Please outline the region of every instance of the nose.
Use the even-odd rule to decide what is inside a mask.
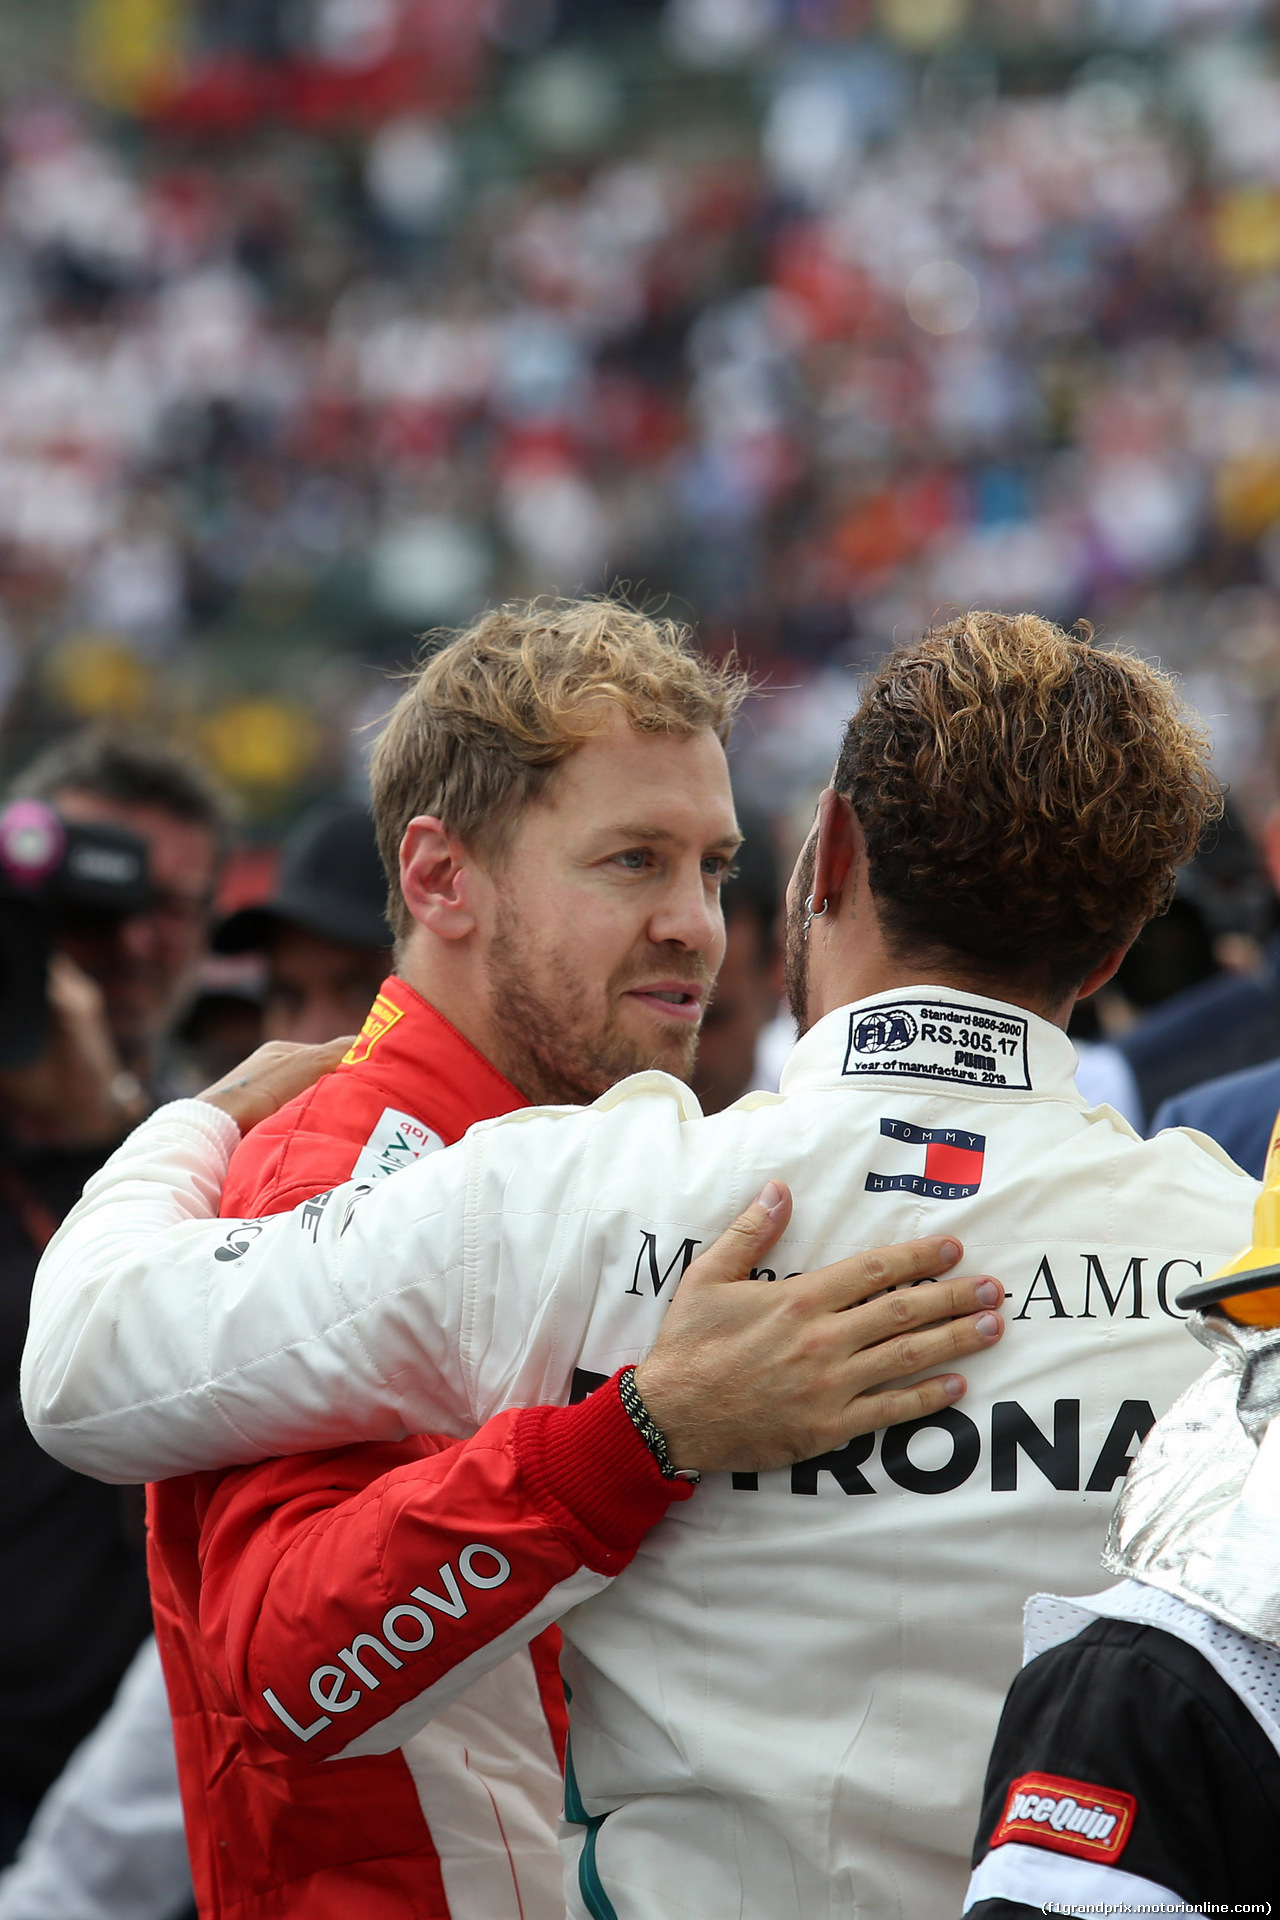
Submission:
[[[648,933],[653,944],[675,943],[692,952],[706,956],[717,965],[724,940],[724,926],[717,888],[709,886],[699,861],[686,868],[683,863],[671,877],[649,920]]]
[[[116,939],[120,950],[129,959],[136,962],[148,962],[155,959],[160,945],[159,931],[153,915],[144,913],[122,920],[116,929]]]

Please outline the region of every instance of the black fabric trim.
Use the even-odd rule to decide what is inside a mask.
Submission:
[[[1168,1888],[1190,1904],[1274,1900],[1280,1887],[1280,1755],[1235,1692],[1195,1648],[1153,1626],[1103,1619],[1028,1664],[1011,1687],[992,1752],[973,1864],[985,1856],[1013,1780],[1026,1772],[1043,1771],[1134,1794],[1138,1807],[1132,1834],[1114,1867]],[[1033,1910],[997,1899],[972,1909],[983,1920],[1020,1920]]]

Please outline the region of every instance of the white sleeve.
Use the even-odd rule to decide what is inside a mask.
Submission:
[[[469,1141],[429,1157],[372,1188],[348,1183],[288,1214],[250,1223],[210,1219],[239,1132],[226,1115],[202,1102],[181,1102],[160,1110],[137,1129],[93,1180],[45,1252],[35,1283],[21,1382],[25,1415],[40,1445],[71,1467],[110,1482],[136,1482],[312,1449],[432,1430],[465,1434],[474,1426],[471,1390],[462,1363],[464,1244]]]

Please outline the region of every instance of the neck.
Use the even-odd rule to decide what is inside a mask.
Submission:
[[[809,1022],[815,1021],[836,1008],[881,994],[929,985],[996,999],[1019,1007],[1065,1030],[1078,993],[1050,999],[1023,976],[982,973],[955,951],[936,944],[910,950],[890,939],[873,887],[861,828],[849,801],[829,789],[820,797],[818,821],[794,877],[789,902],[788,943],[792,977],[803,976]],[[1124,955],[1121,946],[1082,982],[1080,991],[1089,992],[1106,981]],[[794,917],[799,894],[807,890],[824,902],[824,912],[803,922]],[[803,958],[796,953],[796,942],[803,943]]]
[[[903,991],[924,985],[944,987],[1021,1007],[1065,1031],[1077,996],[1051,1002],[1029,988],[1025,980],[982,975],[936,950],[904,953],[888,948],[877,923],[871,937],[864,921],[862,939],[849,938],[853,922],[820,935],[821,921],[814,922],[810,933],[810,1017],[815,1021],[836,1008],[893,991]]]
[[[527,1063],[517,1057],[492,1018],[486,980],[469,942],[447,942],[434,938],[420,927],[415,929],[396,956],[396,973],[526,1098],[537,1098],[537,1090],[524,1083],[528,1081]]]

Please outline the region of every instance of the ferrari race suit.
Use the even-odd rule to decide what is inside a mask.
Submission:
[[[580,1408],[501,1413],[464,1444],[428,1437],[162,1481],[149,1490],[149,1555],[157,1633],[169,1688],[195,1885],[203,1916],[361,1916],[361,1920],[559,1920],[564,1910],[555,1826],[561,1809],[564,1706],[554,1616],[622,1566],[646,1530],[686,1488],[664,1479],[613,1391]],[[340,1068],[248,1135],[231,1160],[222,1211],[264,1217],[301,1203],[308,1222],[318,1221],[335,1183],[353,1177],[368,1185],[457,1138],[471,1121],[524,1105],[520,1095],[403,981],[385,982],[361,1037]],[[394,1750],[319,1766],[336,1743],[295,1738],[300,1726],[255,1675],[303,1621],[333,1627],[332,1596],[425,1582],[434,1596],[432,1661],[438,1716]],[[342,1655],[391,1701],[402,1663],[373,1662],[357,1641]],[[468,1685],[470,1654],[512,1647],[493,1672]]]
[[[222,1169],[214,1125],[177,1107],[145,1123],[96,1180],[48,1253],[37,1286],[26,1373],[26,1411],[44,1445],[79,1468],[114,1478],[430,1428],[467,1432],[505,1407],[571,1399],[647,1351],[686,1263],[774,1176],[795,1190],[794,1219],[761,1275],[784,1278],[877,1244],[946,1229],[964,1240],[966,1268],[998,1276],[1008,1291],[1005,1339],[968,1363],[966,1402],[782,1472],[712,1475],[649,1534],[625,1573],[566,1618],[562,1664],[571,1693],[569,1911],[608,1920],[954,1920],[964,1897],[984,1763],[1019,1652],[1022,1601],[1036,1588],[1091,1589],[1110,1505],[1135,1443],[1197,1369],[1172,1294],[1246,1238],[1257,1185],[1205,1138],[1172,1131],[1146,1143],[1108,1109],[1088,1109],[1073,1087],[1073,1050],[1061,1031],[1012,1005],[933,986],[876,996],[825,1016],[796,1046],[777,1096],[757,1094],[708,1119],[682,1084],[658,1073],[633,1076],[587,1110],[526,1110],[489,1123],[367,1193],[340,1189],[312,1225],[295,1213],[247,1236],[192,1219]],[[337,1647],[397,1622],[394,1656],[413,1666],[411,1593],[364,1591],[356,1581],[322,1651],[304,1621],[262,1661],[260,1677],[300,1724],[318,1707],[353,1752],[401,1742],[407,1707],[383,1724],[385,1691],[338,1665]]]
[[[1190,1331],[1216,1354],[1214,1365],[1190,1386],[1150,1433],[1121,1493],[1104,1557],[1112,1571],[1128,1576],[1108,1591],[1075,1601],[1040,1594],[1027,1603],[1024,1666],[1010,1690],[992,1754],[965,1910],[970,1920],[1027,1920],[1044,1912],[1267,1913],[1280,1895],[1280,1329],[1242,1325],[1212,1311],[1191,1316]]]

